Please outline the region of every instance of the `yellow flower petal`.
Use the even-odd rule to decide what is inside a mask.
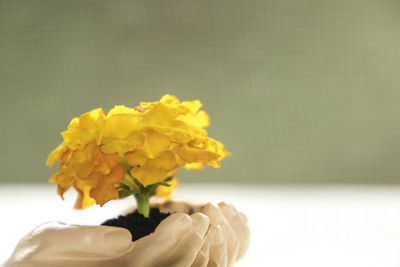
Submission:
[[[128,137],[121,139],[117,139],[114,137],[109,136],[104,138],[103,138],[102,142],[103,144],[101,148],[103,152],[110,154],[116,153],[120,153],[123,154],[127,152],[135,150],[144,140],[144,137],[140,131],[135,131],[128,136]]]
[[[168,176],[169,172],[174,168],[176,164],[176,160],[175,156],[171,151],[167,151],[160,153],[159,157],[152,159],[148,159],[142,154],[140,154],[144,152],[137,151],[139,152],[127,154],[126,158],[127,162],[132,166],[131,173],[132,176],[137,179],[145,186],[164,181]]]
[[[64,139],[64,144],[69,148],[73,150],[80,148],[82,149],[85,145],[93,141],[98,139],[100,131],[102,131],[104,124],[104,120],[105,116],[102,109],[98,108],[90,111],[81,115],[80,118],[74,118],[70,123],[67,130],[61,133]]]
[[[46,165],[49,166],[53,166],[55,162],[56,161],[60,162],[61,160],[61,156],[62,156],[64,152],[68,150],[68,149],[63,143],[59,145],[58,145],[56,149],[55,149],[50,153],[46,162]]]
[[[74,188],[76,189],[78,193],[78,197],[75,203],[74,209],[84,209],[89,207],[95,204],[96,203],[95,199],[91,198],[90,195],[90,191],[93,186],[93,182],[89,180],[76,180],[74,184]]]
[[[79,128],[83,131],[89,134],[95,134],[100,130],[103,125],[104,121],[104,117],[105,117],[102,109],[98,108],[91,111],[80,116],[79,121]]]
[[[159,125],[163,125],[168,126],[174,119],[177,115],[174,110],[168,108],[166,104],[160,103],[156,103],[152,108],[148,110],[143,113],[143,122],[147,125],[152,125],[154,124]]]
[[[161,103],[170,104],[178,104],[180,103],[179,99],[175,96],[173,95],[165,94],[160,100]]]
[[[184,101],[183,100],[182,105],[189,109],[192,114],[196,114],[202,106],[202,104],[199,100],[196,100],[192,101]]]
[[[118,199],[118,192],[115,188],[115,184],[125,179],[125,173],[123,167],[119,165],[116,165],[109,174],[105,175],[94,175],[93,178],[96,182],[96,186],[90,190],[90,196],[95,199],[96,203],[102,206],[109,201],[113,199]]]
[[[189,146],[185,144],[179,148],[177,152],[179,156],[180,157],[185,161],[188,163],[203,162],[208,163],[216,160],[220,157],[217,153],[210,151]]]
[[[63,198],[63,194],[73,185],[74,179],[75,177],[73,173],[70,169],[65,169],[58,172],[58,173],[52,176],[49,180],[49,182],[58,184],[57,191],[61,198]]]
[[[193,163],[189,163],[185,164],[185,169],[190,170],[200,170],[204,169],[204,166],[202,162],[195,162]]]
[[[160,153],[158,157],[154,159],[151,159],[146,162],[146,166],[149,168],[160,169],[167,170],[167,171],[171,170],[175,167],[176,163],[176,158],[173,152],[169,151],[165,151],[161,153]]]
[[[149,185],[161,182],[167,178],[167,174],[168,172],[164,170],[154,169],[143,167],[133,167],[131,170],[131,175],[139,181],[145,187]]]
[[[148,158],[153,159],[158,156],[161,152],[169,149],[170,145],[170,143],[167,137],[153,130],[148,130],[145,135],[144,144],[143,142],[142,149],[143,151]]]
[[[173,123],[172,122],[170,126],[154,125],[147,126],[147,128],[151,128],[161,133],[167,137],[171,142],[185,143],[190,141],[193,137],[193,135],[187,130],[178,127],[187,126],[185,125],[179,125],[179,121],[178,123],[177,121]]]
[[[177,119],[178,119],[186,123],[192,127],[194,128],[192,130],[196,132],[199,132],[199,130],[205,130],[200,128],[208,127],[210,124],[210,122],[209,117],[207,113],[203,111],[201,111],[196,114],[189,113],[184,115],[180,115]]]
[[[86,160],[86,161],[80,164],[77,164],[75,168],[76,169],[75,173],[77,177],[84,179],[88,177],[89,177],[90,173],[93,171],[94,167],[94,163],[90,160]]]
[[[133,108],[130,108],[123,105],[116,105],[107,113],[106,118],[108,118],[112,116],[112,115],[119,114],[133,114],[137,115],[138,113],[138,111]]]
[[[112,141],[108,143],[103,145],[101,148],[104,153],[116,153],[120,152],[123,153],[134,150],[136,147],[137,146],[125,140],[112,140]]]
[[[78,192],[78,197],[75,208],[85,208],[96,203],[96,202],[102,205],[111,199],[118,198],[118,192],[114,187],[115,184],[121,181],[125,178],[125,173],[118,154],[104,154],[94,140],[83,148],[72,151],[68,150],[61,157],[61,164],[59,172],[51,177],[49,181],[58,184],[58,192],[61,197],[72,185]]]
[[[161,185],[157,187],[156,192],[156,197],[162,197],[160,198],[170,199],[172,194],[176,189],[178,185],[178,180],[174,178],[170,181],[166,183],[170,186],[165,186]]]
[[[135,150],[137,151],[126,153],[125,155],[125,159],[130,166],[137,167],[144,166],[148,160],[148,158],[142,150]]]
[[[104,135],[106,137],[110,137],[118,139],[123,139],[129,136],[134,132],[142,128],[142,123],[138,114],[115,114],[106,118],[105,124]]]

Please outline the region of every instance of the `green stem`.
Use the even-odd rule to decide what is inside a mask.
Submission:
[[[127,162],[126,162],[124,154],[120,153],[119,154],[120,160],[124,168],[125,172],[126,173],[130,175],[130,172],[131,168]]]
[[[148,192],[141,192],[143,193],[135,194],[135,196],[137,203],[137,209],[140,214],[147,218],[149,217],[150,208],[149,207],[149,198],[150,198],[149,194],[146,193]]]

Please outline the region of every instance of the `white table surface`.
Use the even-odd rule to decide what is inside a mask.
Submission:
[[[193,199],[208,200],[216,203],[223,200],[229,201],[248,216],[252,237],[251,246],[247,254],[236,266],[260,266],[283,267],[305,266],[310,267],[400,267],[400,187],[388,186],[254,186],[217,184],[187,184],[180,186],[176,195]],[[132,203],[133,199],[113,201],[100,208],[96,207],[81,211],[72,210],[75,194],[68,193],[64,202],[57,198],[54,185],[12,185],[0,184],[0,210],[1,214],[0,235],[0,262],[4,262],[20,238],[34,227],[44,222],[54,220],[76,224],[98,224],[124,210]]]

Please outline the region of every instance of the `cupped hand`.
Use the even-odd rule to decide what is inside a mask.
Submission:
[[[210,204],[201,205],[178,201],[169,201],[157,205],[161,210],[175,212],[160,223],[154,233],[132,242],[130,232],[124,228],[105,226],[89,226],[69,225],[57,222],[53,222],[42,224],[24,237],[18,244],[9,260],[5,263],[4,267],[19,266],[23,267],[38,266],[48,267],[69,266],[81,266],[85,267],[100,266],[105,267],[110,266],[145,267],[168,266],[196,267],[211,266],[229,267],[244,254],[249,244],[249,231],[245,217],[231,205],[222,202],[217,206]]]

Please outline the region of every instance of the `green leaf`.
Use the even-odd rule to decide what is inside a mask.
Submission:
[[[167,177],[164,181],[164,182],[168,182],[172,180],[173,178],[173,176],[171,176]]]
[[[127,197],[131,195],[133,195],[133,193],[129,191],[118,191],[118,196],[119,198],[123,198]]]
[[[158,186],[158,182],[157,184],[153,184],[146,187],[146,191],[148,192],[149,196],[154,196],[156,194],[156,190]]]
[[[131,176],[132,180],[137,187],[138,187],[138,191],[141,192],[147,191],[146,190],[146,189],[143,185],[143,184],[139,182],[140,181],[135,178]]]
[[[129,186],[123,183],[120,183],[116,185],[116,188],[118,192],[119,198],[123,198],[133,194],[133,192],[131,191]]]

